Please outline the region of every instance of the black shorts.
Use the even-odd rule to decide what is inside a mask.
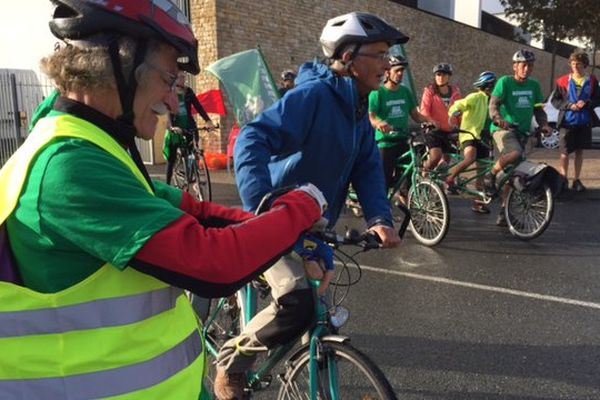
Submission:
[[[443,153],[454,153],[455,151],[450,142],[449,133],[442,131],[434,131],[426,134],[425,137],[425,141],[428,148],[441,148]]]
[[[580,149],[591,149],[591,136],[592,138],[591,126],[587,125],[579,126],[561,127],[559,131],[560,138],[559,143],[560,154],[569,154]]]
[[[461,150],[464,150],[466,147],[471,146],[476,147],[476,159],[481,159],[488,158],[489,156],[489,151],[488,147],[484,146],[481,140],[477,140],[473,139],[471,140],[467,140],[461,143]]]

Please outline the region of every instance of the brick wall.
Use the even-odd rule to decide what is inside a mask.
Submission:
[[[194,28],[200,43],[200,61],[203,67],[218,59],[260,45],[276,81],[282,69],[297,68],[302,62],[321,55],[318,39],[325,22],[331,17],[353,11],[364,11],[381,15],[412,39],[405,45],[419,98],[423,87],[431,81],[433,64],[444,61],[452,63],[456,71],[452,79],[465,94],[471,91],[471,84],[482,70],[492,70],[499,74],[512,74],[511,58],[513,53],[524,45],[500,38],[463,24],[407,7],[388,0],[253,0],[191,0],[191,11]],[[551,63],[551,54],[538,49],[533,49],[538,59],[533,76],[540,81],[545,95],[549,94]],[[231,117],[221,118],[221,131],[204,138],[205,147],[210,151],[226,151],[227,138],[232,122]],[[219,87],[218,83],[208,72],[202,72],[197,79],[196,88],[198,92]],[[566,59],[557,56],[556,75],[568,72]]]

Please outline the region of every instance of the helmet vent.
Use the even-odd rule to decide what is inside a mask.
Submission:
[[[69,18],[78,16],[78,13],[73,9],[64,4],[61,4],[55,8],[53,15],[53,18]]]

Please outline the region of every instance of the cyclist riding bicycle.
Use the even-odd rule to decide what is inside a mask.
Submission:
[[[527,143],[533,115],[545,135],[550,134],[551,130],[547,122],[547,117],[543,107],[544,98],[538,81],[530,77],[534,67],[535,59],[535,54],[529,50],[521,49],[514,54],[512,59],[514,75],[500,77],[491,95],[489,106],[489,113],[492,120],[491,131],[495,143],[498,148],[500,155],[490,174],[485,176],[484,181],[487,190],[492,193],[496,191],[495,183],[497,174],[507,166],[519,163]],[[508,186],[502,194],[502,206],[496,222],[497,226],[506,226],[504,208]],[[519,126],[515,130],[513,126]]]
[[[229,295],[266,269],[270,261],[289,248],[320,218],[326,202],[316,187],[310,185],[278,198],[266,214],[256,217],[249,213],[211,203],[194,201],[189,195],[149,177],[133,139],[152,139],[158,118],[178,106],[174,89],[179,69],[198,74],[197,41],[183,13],[169,2],[152,0],[121,2],[119,6],[93,0],[55,0],[50,29],[64,45],[42,61],[43,68],[61,91],[52,111],[37,123],[32,133],[0,171],[0,324],[2,328],[0,382],[0,398],[157,398],[199,399],[205,359],[198,320],[182,288],[207,297]]]
[[[497,79],[495,73],[488,71],[483,71],[472,85],[478,90],[470,94],[463,99],[458,100],[448,109],[448,116],[453,125],[456,125],[456,121],[457,117],[461,117],[460,122],[460,130],[470,132],[468,133],[459,132],[459,141],[461,149],[463,152],[463,160],[451,169],[446,181],[449,193],[456,192],[455,179],[458,175],[472,164],[478,160],[489,157],[489,148],[482,143],[482,136],[488,134],[490,122],[488,108],[489,110],[489,98]],[[473,202],[472,211],[486,214],[490,212],[484,203],[477,199]],[[479,191],[483,189],[483,183],[481,177],[476,180],[476,187]]]
[[[191,111],[193,107],[203,119],[208,127],[215,128],[213,123],[197,98],[193,90],[185,84],[185,71],[180,71],[177,77],[176,90],[179,107],[171,116],[171,128],[166,131],[163,153],[167,161],[166,178],[167,185],[171,183],[172,175],[177,153],[177,148],[192,141],[196,147],[199,142],[199,136],[197,130],[197,125]]]
[[[310,181],[322,190],[329,204],[326,216],[333,227],[345,203],[349,182],[357,192],[369,229],[377,234],[385,247],[395,246],[401,241],[393,227],[392,217],[386,194],[381,162],[367,114],[368,92],[377,89],[381,78],[389,67],[388,52],[390,45],[407,42],[408,38],[381,18],[371,14],[354,12],[329,20],[323,30],[320,40],[328,64],[313,61],[302,65],[293,90],[243,128],[237,140],[235,151],[236,179],[245,210],[254,210],[264,194],[278,187]],[[220,399],[241,398],[244,372],[253,364],[256,349],[287,343],[302,334],[314,318],[313,294],[306,279],[302,259],[292,253],[284,255],[264,276],[271,287],[273,302],[256,316],[238,337],[227,342],[219,353],[215,392]],[[323,157],[323,149],[332,149],[327,157]]]
[[[434,82],[424,88],[419,111],[426,117],[434,122],[437,128],[426,134],[425,138],[428,149],[428,159],[424,162],[423,166],[425,170],[432,170],[442,165],[447,164],[449,157],[444,155],[452,152],[452,148],[449,137],[451,129],[447,118],[449,108],[454,102],[462,97],[459,87],[450,84],[450,80],[453,73],[453,68],[451,64],[447,63],[439,63],[433,67]]]
[[[424,122],[435,123],[431,119],[424,116],[417,109],[413,96],[408,88],[402,84],[405,69],[408,65],[408,61],[401,55],[390,56],[390,69],[385,72],[385,82],[378,89],[371,92],[369,96],[369,119],[375,131],[375,137],[382,161],[386,184],[388,191],[393,185],[396,177],[401,173],[398,169],[397,161],[398,157],[408,150],[409,116],[415,121],[420,123]],[[398,200],[405,205],[408,186],[400,189]]]

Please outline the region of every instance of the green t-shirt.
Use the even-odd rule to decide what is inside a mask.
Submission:
[[[34,113],[32,117],[31,122],[28,128],[28,132],[31,132],[37,123],[40,119],[45,117],[53,108],[54,104],[60,95],[59,91],[55,89],[37,108]]]
[[[399,138],[407,137],[408,129],[408,124],[410,113],[416,106],[412,95],[409,89],[402,85],[396,91],[392,91],[381,85],[378,90],[371,92],[369,96],[369,113],[374,113],[377,117],[391,125],[399,133],[389,134],[385,134],[379,130],[376,130],[376,140],[379,147],[390,147],[396,145]]]
[[[534,108],[535,104],[542,103],[544,100],[539,82],[535,79],[529,78],[523,83],[518,82],[511,76],[503,76],[498,81],[492,93],[492,96],[500,98],[502,102],[500,108],[500,112],[503,119],[510,123],[518,124],[520,131],[526,133],[530,131]],[[493,123],[491,126],[491,133],[501,129]]]
[[[25,285],[34,290],[46,293],[57,292],[82,281],[108,262],[123,270],[128,262],[153,235],[183,215],[179,207],[183,195],[180,191],[155,180],[156,197],[149,193],[127,167],[108,153],[91,143],[80,139],[66,138],[57,140],[42,151],[33,163],[17,207],[6,222],[11,246]]]
[[[174,125],[183,129],[189,129],[189,121],[186,107],[185,106],[185,93],[179,93],[178,96],[179,107],[178,112],[175,117]]]

